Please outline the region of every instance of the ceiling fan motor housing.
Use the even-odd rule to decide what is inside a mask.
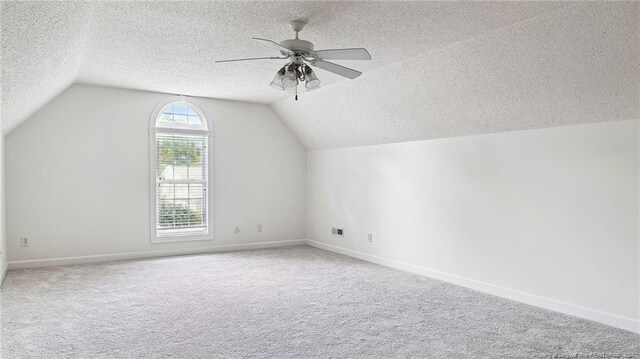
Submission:
[[[309,55],[314,49],[313,43],[305,40],[295,39],[291,39],[289,40],[285,40],[280,43],[280,45],[294,52],[305,52]]]

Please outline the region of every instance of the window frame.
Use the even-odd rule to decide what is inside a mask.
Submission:
[[[151,244],[197,241],[209,241],[214,239],[214,180],[214,141],[213,126],[210,115],[205,112],[205,108],[192,99],[184,96],[173,96],[159,103],[153,111],[151,115],[149,131],[150,165],[149,169],[150,187],[150,240]],[[207,138],[207,172],[205,196],[205,210],[206,234],[190,234],[187,229],[182,233],[158,236],[157,227],[157,166],[158,162],[157,139],[157,134],[194,135],[202,136]],[[158,125],[158,120],[160,115],[166,107],[175,104],[187,105],[199,115],[205,129],[192,127],[169,124]]]

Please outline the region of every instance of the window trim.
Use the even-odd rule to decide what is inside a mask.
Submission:
[[[185,96],[172,96],[159,103],[153,111],[150,120],[149,133],[150,165],[149,169],[150,187],[150,213],[150,243],[155,244],[194,241],[209,241],[214,239],[214,144],[214,129],[211,117],[204,107],[192,99]],[[206,135],[208,148],[207,155],[207,167],[206,208],[207,234],[200,234],[194,235],[187,233],[182,233],[169,236],[157,236],[157,215],[156,211],[157,199],[157,181],[156,177],[157,157],[156,134],[181,134]],[[157,126],[157,119],[165,107],[173,103],[177,103],[187,105],[196,111],[201,118],[206,129],[192,129],[175,127],[170,125],[166,126]]]

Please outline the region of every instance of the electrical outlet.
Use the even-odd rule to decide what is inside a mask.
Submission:
[[[241,230],[239,226],[236,226],[234,230],[234,231],[236,234],[240,232]]]
[[[20,246],[23,247],[29,247],[30,245],[29,238],[27,237],[20,237]]]
[[[262,224],[257,224],[257,232],[261,232],[263,231],[263,227]]]
[[[372,233],[369,233],[367,237],[368,241],[368,242],[372,242],[373,241],[373,237]]]
[[[331,234],[335,236],[339,236],[343,237],[344,235],[344,229],[342,228],[332,227],[331,232]]]

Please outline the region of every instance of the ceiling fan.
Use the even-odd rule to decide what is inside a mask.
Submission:
[[[235,59],[214,61],[219,63],[259,60],[281,60],[288,59],[289,61],[286,65],[279,69],[270,85],[279,90],[290,90],[295,91],[295,99],[298,100],[297,91],[298,84],[304,82],[307,90],[312,90],[320,86],[320,81],[312,70],[311,66],[351,79],[355,79],[362,74],[361,72],[326,60],[372,60],[369,52],[363,48],[330,49],[322,50],[314,50],[314,46],[311,42],[299,39],[299,33],[306,24],[303,20],[290,21],[290,26],[295,32],[295,38],[278,43],[272,40],[261,38],[252,38],[270,44],[280,51],[280,56]]]

